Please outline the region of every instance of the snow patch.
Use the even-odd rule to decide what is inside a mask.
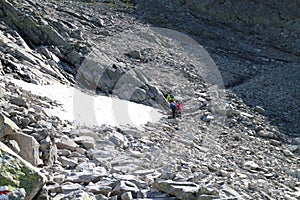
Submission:
[[[57,83],[53,83],[48,85],[37,85],[14,79],[9,80],[25,90],[29,91],[33,94],[47,97],[62,105],[60,107],[46,108],[45,109],[54,116],[56,116],[62,120],[66,120],[75,123],[76,125],[99,126],[105,124],[113,126],[132,126],[138,128],[140,128],[148,122],[156,123],[164,116],[160,110],[147,106],[116,98],[86,94],[75,88]]]

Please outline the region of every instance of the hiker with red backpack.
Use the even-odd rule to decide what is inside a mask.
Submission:
[[[166,100],[167,98],[168,103],[169,101],[170,108],[172,112],[172,118],[175,119],[177,114],[180,118],[183,110],[183,102],[184,101],[180,100],[177,102],[174,95],[172,94],[168,94]]]
[[[176,103],[176,113],[180,118],[183,111],[183,100],[177,100]]]

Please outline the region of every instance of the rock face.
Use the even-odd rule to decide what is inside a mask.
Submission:
[[[38,19],[33,16],[29,15],[24,15],[20,10],[16,9],[19,6],[13,2],[4,0],[2,0],[1,3],[2,11],[2,15],[6,16],[21,32],[21,34],[26,36],[26,37],[30,38],[30,41],[32,41],[34,45],[65,45],[67,44],[63,37],[52,27],[50,25],[49,27],[47,22],[42,20],[43,19]],[[26,10],[22,10],[25,11],[26,13]]]
[[[8,148],[7,146],[0,142],[0,150],[1,154],[0,163],[0,186],[9,186],[9,190],[11,194],[9,194],[9,199],[15,199],[13,198],[19,199],[33,199],[46,182],[45,176],[41,174],[38,170],[15,153]],[[25,189],[26,197],[21,195],[20,198],[18,198],[17,189],[21,189]]]
[[[269,72],[269,62],[280,67],[279,54],[267,54],[261,46],[246,44],[239,33],[227,28],[235,27],[233,18],[239,16],[247,24],[246,33],[258,19],[252,22],[245,18],[255,15],[242,6],[247,5],[251,11],[254,5],[260,5],[262,10],[258,10],[257,15],[264,15],[263,10],[271,1],[260,2],[250,1],[215,3],[217,1],[121,1],[117,0],[85,1],[0,0],[0,98],[0,190],[9,188],[10,199],[76,199],[80,200],[91,199],[117,200],[144,199],[285,199],[296,200],[300,198],[299,168],[300,137],[292,139],[281,133],[280,123],[276,124],[268,118],[269,107],[256,101],[268,92],[262,92],[258,95],[245,94],[253,97],[252,106],[247,105],[235,92],[216,83],[219,79],[217,71],[207,75],[204,70],[215,66],[204,48],[187,37],[165,29],[149,28],[148,22],[171,22],[168,26],[174,26],[173,21],[179,22],[176,27],[199,35],[200,41],[206,41],[218,63],[227,66],[235,73],[245,67],[246,74],[257,75],[256,79],[266,88],[273,79],[265,81],[257,74],[260,69]],[[181,118],[171,119],[164,117],[157,123],[148,123],[138,129],[130,126],[112,127],[107,125],[92,127],[82,127],[52,116],[46,108],[60,108],[59,104],[51,99],[33,94],[28,89],[15,85],[11,79],[17,79],[34,84],[47,84],[58,83],[82,87],[100,95],[116,96],[156,107],[166,106],[163,94],[173,92],[184,100],[184,111]],[[233,78],[230,82],[235,88],[244,86],[243,80]],[[236,12],[238,4],[245,13],[227,13],[230,6]],[[295,110],[291,124],[299,119]],[[279,111],[285,119],[290,119],[288,113]],[[240,52],[232,51],[237,45],[243,47]],[[186,20],[187,13],[198,22]],[[286,60],[293,60],[295,55],[289,54]],[[150,17],[145,10],[153,7]],[[201,50],[198,56],[191,49]],[[263,27],[270,22],[261,21]],[[292,75],[298,78],[296,69]],[[39,168],[38,173],[32,164]],[[247,84],[248,88],[256,84]],[[53,95],[59,95],[56,90]]]
[[[163,21],[165,23],[177,21],[174,19],[180,17],[182,18],[178,20],[187,21],[188,18],[190,23],[182,24],[182,27],[186,26],[186,30],[193,35],[202,34],[204,30],[195,29],[197,23],[201,23],[206,20],[209,24],[217,26],[225,26],[248,35],[252,35],[262,43],[275,47],[283,51],[292,53],[295,55],[300,55],[299,47],[300,43],[299,39],[300,33],[299,29],[300,24],[299,19],[300,15],[297,9],[300,5],[297,1],[284,0],[279,2],[275,0],[259,1],[250,0],[238,1],[230,0],[221,2],[216,0],[211,1],[193,0],[189,0],[183,1],[179,0],[161,1],[162,2],[146,1],[142,0],[136,2],[140,9],[143,10],[148,17],[159,23]],[[211,35],[207,35],[207,37],[219,37],[212,32]],[[167,13],[169,13],[167,18],[161,17]],[[195,17],[195,21],[190,19]],[[184,12],[188,11],[190,15]],[[152,16],[150,16],[150,12],[152,12]]]

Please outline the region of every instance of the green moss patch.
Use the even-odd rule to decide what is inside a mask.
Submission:
[[[40,177],[38,174],[29,168],[17,158],[7,153],[0,150],[0,186],[9,186],[12,191],[15,188],[24,188],[27,194],[31,192],[39,181]]]

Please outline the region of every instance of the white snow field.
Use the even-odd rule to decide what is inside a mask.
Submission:
[[[47,111],[53,115],[63,120],[67,120],[73,122],[77,125],[98,126],[105,124],[113,126],[130,126],[138,128],[138,129],[149,122],[155,123],[164,116],[160,110],[147,106],[111,97],[91,95],[84,93],[75,88],[57,83],[53,83],[48,85],[37,85],[14,79],[9,80],[25,90],[29,91],[33,94],[47,97],[62,105],[59,107],[48,108]]]

